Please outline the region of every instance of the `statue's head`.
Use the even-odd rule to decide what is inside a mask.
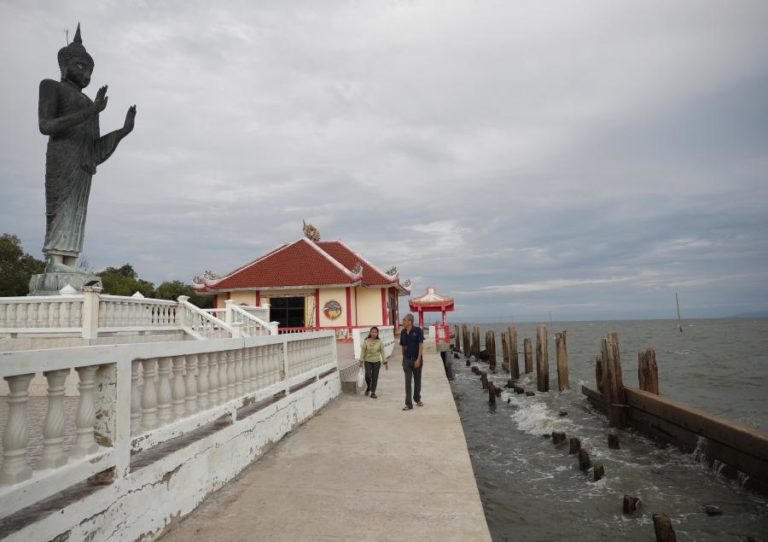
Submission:
[[[58,61],[62,76],[62,80],[68,80],[75,84],[80,88],[85,88],[90,82],[91,75],[94,67],[94,62],[91,56],[87,52],[82,43],[79,22],[73,41],[58,52]]]

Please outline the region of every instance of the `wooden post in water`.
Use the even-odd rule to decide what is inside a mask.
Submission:
[[[610,425],[614,427],[622,428],[626,427],[627,421],[626,403],[622,375],[618,335],[615,333],[610,333],[602,342],[602,356],[605,362],[604,390],[603,395],[607,409]]]
[[[637,497],[625,494],[623,497],[623,513],[630,515],[634,513],[638,509],[640,501]]]
[[[579,449],[578,455],[579,469],[584,472],[588,471],[592,464],[590,457],[586,450],[582,448]]]
[[[525,338],[523,342],[524,350],[524,355],[525,373],[527,374],[533,372],[532,349],[532,344],[530,338]]]
[[[537,384],[537,390],[541,392],[549,391],[549,377],[548,354],[548,345],[547,328],[543,325],[539,325],[537,329],[536,358]]]
[[[506,332],[501,332],[502,356],[502,365],[504,370],[510,373],[510,356],[508,336]]]
[[[595,357],[595,371],[597,391],[602,394],[604,391],[604,386],[605,364],[602,354]]]
[[[492,382],[488,382],[488,400],[489,404],[495,404],[496,402],[496,390],[495,386]]]
[[[605,475],[605,470],[603,465],[599,463],[594,464],[593,473],[593,481],[596,482],[603,478]]]
[[[572,437],[569,442],[569,453],[570,455],[577,454],[581,448],[580,440],[578,438]]]
[[[658,374],[658,370],[656,361],[654,348],[648,348],[644,351],[638,353],[638,373],[639,389],[659,395]]]
[[[470,347],[469,334],[468,329],[466,324],[462,324],[462,343],[464,356],[467,357],[469,356],[469,345]]]
[[[556,352],[559,392],[570,388],[569,381],[568,358],[566,339],[566,331],[556,333]]]
[[[513,380],[519,379],[520,375],[518,353],[517,330],[513,325],[508,328],[509,347],[510,355],[510,373]]]
[[[480,332],[479,327],[475,326],[472,333],[472,355],[479,359],[480,349]]]
[[[676,542],[676,535],[674,530],[672,527],[670,518],[665,514],[657,513],[652,515],[656,539],[656,542]]]
[[[488,353],[489,359],[489,367],[492,372],[496,372],[496,366],[495,333],[493,330],[489,330],[486,334],[486,342],[485,346]]]

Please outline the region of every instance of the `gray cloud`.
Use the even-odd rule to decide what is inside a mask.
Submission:
[[[104,131],[119,128],[128,105],[138,104],[137,128],[95,176],[84,250],[94,267],[133,262],[141,274],[157,281],[190,277],[207,268],[223,273],[299,234],[302,218],[316,225],[325,238],[341,238],[384,268],[396,263],[404,277],[414,277],[416,293],[429,285],[457,296],[457,318],[475,320],[566,318],[669,317],[676,289],[689,316],[713,316],[768,309],[768,220],[764,209],[768,193],[768,34],[763,29],[768,7],[763,1],[650,3],[486,2],[391,1],[383,2],[79,2],[0,2],[0,44],[9,53],[0,88],[0,144],[1,230],[19,234],[30,253],[41,248],[44,222],[43,169],[46,140],[36,129],[37,82],[57,76],[56,52],[64,43],[64,30],[82,22],[84,43],[97,61],[91,89],[109,83],[110,102],[100,121]]]

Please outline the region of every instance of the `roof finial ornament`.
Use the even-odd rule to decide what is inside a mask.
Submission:
[[[398,274],[398,270],[396,266],[391,266],[390,268],[385,271],[385,274],[389,276],[395,276]]]
[[[312,241],[316,242],[320,241],[320,234],[318,230],[312,224],[308,224],[302,219],[303,225],[303,231],[305,236]]]
[[[355,265],[352,270],[353,275],[358,275],[362,273],[363,271],[363,267],[360,261],[357,261]]]

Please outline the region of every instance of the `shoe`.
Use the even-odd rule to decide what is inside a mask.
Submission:
[[[409,406],[407,405],[401,410],[405,411],[412,410],[413,408],[413,406]]]
[[[416,402],[417,406],[422,407],[424,406],[422,402],[420,401],[418,401]]]
[[[365,392],[365,396],[369,396],[370,390],[366,390]]]
[[[377,397],[378,396],[374,393],[371,393],[370,396],[371,398],[376,399]]]

